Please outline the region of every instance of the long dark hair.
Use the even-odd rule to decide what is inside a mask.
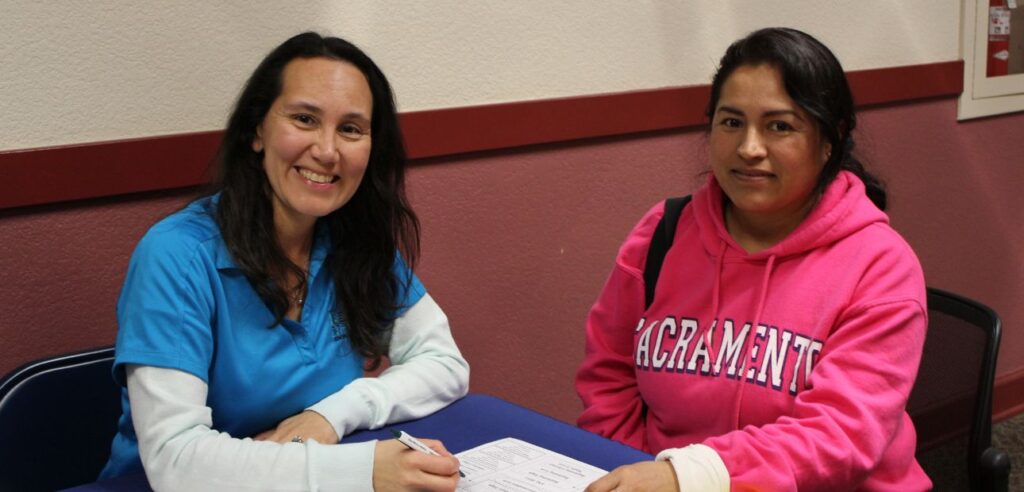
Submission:
[[[711,85],[711,95],[706,111],[707,118],[712,121],[724,83],[737,67],[766,64],[780,71],[787,93],[800,107],[812,116],[819,132],[831,145],[831,153],[818,180],[815,191],[821,193],[843,169],[851,171],[865,183],[867,197],[881,210],[885,210],[887,202],[886,192],[880,180],[866,170],[863,164],[852,154],[855,144],[852,133],[856,126],[856,119],[853,98],[841,64],[829,49],[810,35],[791,28],[765,28],[754,32],[733,43],[722,57]]]
[[[250,77],[240,95],[230,116],[216,160],[216,175],[207,192],[220,194],[216,217],[225,242],[235,261],[259,295],[276,316],[272,327],[281,324],[289,305],[289,297],[277,281],[281,273],[290,271],[305,283],[305,271],[286,257],[276,239],[270,188],[263,166],[263,153],[254,152],[252,145],[258,127],[281,92],[284,67],[293,59],[322,57],[351,63],[363,73],[372,92],[371,149],[368,166],[362,181],[352,198],[341,208],[318,220],[317,227],[327,227],[331,243],[325,266],[333,278],[338,306],[343,309],[349,342],[355,351],[366,359],[370,368],[376,368],[387,351],[400,283],[408,283],[411,278],[397,278],[393,270],[397,251],[412,269],[419,255],[419,223],[406,198],[404,176],[407,161],[391,89],[384,75],[371,59],[356,46],[342,39],[306,32],[290,38],[267,55]]]

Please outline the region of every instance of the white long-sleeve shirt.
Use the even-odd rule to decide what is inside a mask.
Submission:
[[[142,462],[151,486],[157,491],[242,490],[371,490],[375,441],[347,444],[322,444],[312,440],[301,443],[279,443],[236,438],[212,428],[212,410],[206,404],[207,384],[188,372],[150,366],[128,365],[127,372],[129,399]],[[359,378],[308,408],[326,417],[340,437],[363,428],[374,429],[391,423],[425,416],[464,396],[468,390],[469,367],[452,338],[447,318],[428,293],[395,321],[389,352],[391,366],[376,377]]]

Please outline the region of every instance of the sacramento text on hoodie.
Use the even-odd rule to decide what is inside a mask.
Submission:
[[[683,211],[650,308],[645,310],[643,272],[650,238],[664,211],[661,203],[652,208],[633,229],[618,253],[613,271],[588,317],[586,355],[575,384],[586,408],[578,420],[581,427],[651,453],[698,443],[714,449],[725,465],[732,490],[928,490],[931,483],[915,459],[916,432],[904,408],[918,369],[927,323],[924,279],[918,260],[907,243],[889,226],[887,216],[867,199],[862,181],[843,170],[825,191],[806,219],[781,242],[763,251],[748,255],[731,237],[723,224],[723,193],[712,176]]]

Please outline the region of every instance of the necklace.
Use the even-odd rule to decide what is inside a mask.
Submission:
[[[302,283],[295,287],[288,295],[289,298],[293,305],[300,307],[304,304],[306,290],[308,287],[308,272],[304,270],[303,273],[304,278]]]
[[[301,289],[296,289],[289,296],[293,304],[298,306],[302,306],[304,301],[303,290]]]

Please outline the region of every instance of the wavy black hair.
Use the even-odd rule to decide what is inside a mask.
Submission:
[[[711,86],[711,94],[705,115],[712,121],[725,82],[735,69],[741,66],[769,65],[779,71],[789,97],[813,118],[819,132],[831,145],[831,153],[818,180],[815,191],[820,194],[843,169],[851,171],[864,182],[868,198],[881,210],[886,210],[887,196],[882,182],[866,170],[862,162],[852,154],[855,144],[852,133],[857,125],[853,98],[841,64],[830,50],[815,38],[801,31],[789,28],[766,28],[758,30],[731,44],[721,59]]]
[[[276,238],[270,187],[263,165],[263,153],[254,151],[252,145],[257,129],[282,90],[284,68],[295,59],[324,58],[348,62],[359,69],[366,78],[372,95],[371,135],[372,139],[369,161],[363,180],[350,200],[341,208],[318,220],[317,227],[327,227],[331,243],[325,265],[333,279],[338,306],[342,308],[348,329],[347,336],[353,349],[365,359],[369,368],[376,368],[387,352],[400,284],[409,282],[411,278],[396,278],[393,268],[398,253],[413,269],[419,254],[419,222],[407,200],[404,183],[407,160],[390,85],[376,64],[359,48],[343,39],[306,32],[290,38],[267,55],[249,78],[231,113],[215,162],[216,171],[207,193],[220,193],[216,219],[228,249],[245,276],[276,317],[272,327],[279,326],[289,307],[289,297],[278,281],[282,272],[291,272],[304,282],[304,270],[286,257]]]

